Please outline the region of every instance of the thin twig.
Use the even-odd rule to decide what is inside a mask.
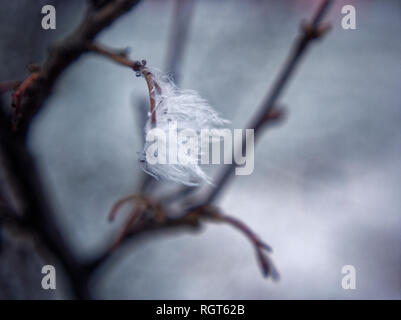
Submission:
[[[114,61],[124,66],[128,67],[132,69],[140,75],[141,74],[143,75],[146,81],[148,89],[150,102],[151,123],[154,124],[156,123],[156,114],[155,110],[156,106],[156,100],[155,95],[156,89],[159,93],[161,89],[158,84],[153,81],[153,75],[151,71],[146,67],[146,60],[138,61],[131,60],[127,58],[127,51],[116,51],[115,49],[107,48],[98,44],[91,43],[87,45],[88,50],[102,55],[109,58]]]
[[[177,218],[173,218],[165,212],[154,214],[149,217],[142,214],[145,208],[142,206],[136,206],[110,249],[94,260],[87,265],[87,270],[94,270],[104,263],[114,254],[121,244],[126,242],[151,231],[166,231],[185,227],[194,230],[198,229],[202,226],[204,221],[208,220],[214,222],[221,222],[226,223],[234,227],[243,233],[251,242],[255,248],[256,254],[264,276],[270,276],[274,280],[278,280],[279,276],[277,271],[267,254],[272,252],[272,248],[258,238],[253,231],[241,221],[231,216],[221,214],[216,208],[208,206],[199,207]]]
[[[130,231],[131,229],[140,218],[145,208],[140,204],[139,204],[134,207],[134,208],[128,218],[128,219],[118,235],[114,242],[112,246],[112,250],[114,251],[120,244],[125,237]]]
[[[150,232],[161,231],[168,231],[180,229],[190,230],[198,230],[201,226],[200,219],[201,217],[199,209],[188,213],[177,218],[173,218],[170,214],[164,213],[162,217],[154,214],[146,215],[141,219],[135,223],[129,232],[125,234],[124,238],[119,241],[119,247],[112,246],[93,260],[87,263],[86,268],[90,274],[91,273],[101,266],[113,256],[123,244],[133,239]]]
[[[142,64],[140,61],[136,61],[128,59],[127,55],[128,53],[128,49],[120,50],[111,49],[99,44],[96,44],[92,42],[93,43],[88,43],[86,46],[88,50],[99,54],[109,58],[114,61],[122,65],[138,71]]]

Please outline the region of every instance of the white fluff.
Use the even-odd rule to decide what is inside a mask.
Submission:
[[[198,140],[200,143],[200,130],[218,128],[230,121],[220,118],[218,114],[196,91],[179,89],[168,76],[162,74],[156,70],[151,70],[152,74],[152,80],[161,88],[160,93],[155,89],[155,101],[156,125],[151,124],[151,113],[148,114],[148,120],[145,127],[145,136],[153,127],[163,130],[166,135],[166,141],[167,151],[169,143],[168,138],[169,123],[176,120],[178,133],[182,130],[190,128],[197,132]],[[188,158],[190,163],[186,164],[181,163],[175,164],[151,164],[146,161],[146,151],[149,144],[145,143],[140,159],[143,170],[157,179],[161,178],[191,186],[196,186],[203,182],[212,183],[211,179],[208,176],[201,168],[199,164],[201,154],[179,154],[179,157]],[[190,139],[185,142],[177,142],[184,143],[188,146],[192,139]],[[179,145],[176,149],[180,150]]]

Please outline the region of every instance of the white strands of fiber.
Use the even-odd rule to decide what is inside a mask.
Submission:
[[[155,86],[155,106],[156,124],[152,123],[152,117],[150,113],[145,128],[145,136],[153,129],[157,128],[165,132],[162,136],[165,141],[158,141],[165,144],[166,148],[158,149],[156,156],[167,159],[167,164],[155,163],[150,164],[146,157],[146,151],[153,142],[145,142],[144,148],[140,158],[143,170],[157,179],[160,178],[190,186],[196,186],[203,182],[212,183],[212,181],[199,165],[201,155],[200,148],[200,141],[201,129],[211,129],[218,128],[228,123],[228,121],[219,117],[218,113],[194,90],[187,90],[179,89],[168,76],[162,75],[158,70],[150,70],[152,79]],[[176,127],[176,131],[178,135],[185,129],[190,129],[196,132],[196,136],[180,141],[180,139],[170,141],[169,130],[173,122]],[[168,159],[167,150],[170,150],[170,143],[176,143],[175,149],[178,153],[177,158],[181,160],[176,163],[169,163]],[[189,154],[181,150],[193,150],[197,148],[198,152],[193,152]],[[217,139],[211,139],[213,142]]]

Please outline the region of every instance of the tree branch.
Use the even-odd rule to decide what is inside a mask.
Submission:
[[[21,106],[22,114],[17,123],[18,131],[21,136],[26,136],[30,124],[35,115],[39,112],[47,98],[50,95],[55,83],[61,74],[69,65],[80,57],[84,53],[88,51],[87,44],[92,42],[98,33],[110,25],[119,17],[130,10],[133,6],[140,2],[140,0],[117,0],[111,1],[99,7],[91,6],[88,10],[81,24],[65,39],[52,47],[49,54],[38,75],[38,78],[31,82],[26,89],[21,101]]]
[[[15,193],[23,205],[22,219],[24,225],[35,231],[46,247],[60,262],[71,280],[73,288],[77,297],[82,298],[87,297],[86,287],[81,287],[81,279],[82,273],[81,266],[73,255],[71,250],[59,231],[59,228],[49,207],[35,163],[26,146],[23,140],[11,132],[8,119],[0,107],[0,150],[4,165],[11,180],[11,184]]]
[[[175,83],[178,84],[180,81],[180,67],[182,64],[183,55],[187,39],[188,34],[190,27],[190,23],[192,15],[194,10],[195,2],[194,0],[175,0],[174,6],[175,4],[174,13],[172,27],[169,44],[167,58],[166,67],[166,71],[172,74]]]
[[[86,266],[89,273],[94,271],[109,259],[117,250],[121,245],[151,231],[170,231],[180,229],[186,229],[197,230],[203,226],[203,222],[207,221],[227,223],[242,232],[251,242],[255,248],[256,254],[264,276],[270,276],[274,280],[278,280],[279,276],[277,271],[267,254],[273,250],[269,246],[259,239],[253,231],[241,221],[233,217],[220,213],[217,208],[210,206],[199,207],[177,218],[173,218],[171,212],[168,213],[161,204],[143,196],[129,196],[116,203],[111,212],[111,216],[115,217],[117,211],[124,204],[130,201],[134,200],[139,202],[133,209],[112,247]]]
[[[325,35],[330,28],[329,25],[321,23],[333,0],[324,0],[316,12],[311,22],[301,26],[301,34],[296,41],[288,59],[279,73],[269,93],[259,108],[259,110],[247,127],[249,129],[254,128],[255,140],[260,135],[260,131],[265,126],[266,121],[269,117],[280,96],[288,84],[291,77],[294,73],[302,57],[313,40],[317,39]],[[209,190],[201,201],[201,205],[209,204],[215,201],[222,191],[236,167],[234,160],[232,164],[224,167],[218,176],[215,186]],[[241,153],[244,154],[246,145],[245,137],[243,137]]]
[[[151,71],[146,67],[146,60],[138,61],[134,61],[127,58],[127,50],[119,51],[104,47],[97,44],[91,43],[87,45],[88,50],[90,50],[94,52],[104,56],[124,66],[128,67],[132,69],[136,72],[138,76],[143,75],[146,81],[148,89],[150,102],[150,106],[151,120],[152,124],[156,124],[156,114],[155,110],[156,106],[155,90],[160,91],[161,90],[158,84],[153,81],[153,75]]]

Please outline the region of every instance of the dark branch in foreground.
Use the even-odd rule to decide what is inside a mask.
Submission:
[[[90,298],[88,287],[88,274],[85,269],[85,265],[76,259],[63,236],[47,203],[45,194],[35,162],[29,151],[25,140],[31,121],[40,110],[50,94],[55,83],[64,70],[84,53],[88,51],[87,44],[92,42],[98,33],[110,25],[119,17],[129,10],[141,0],[116,0],[114,1],[103,1],[102,5],[89,7],[83,21],[68,37],[51,48],[48,58],[39,69],[35,68],[27,79],[22,82],[7,82],[0,85],[1,92],[15,89],[19,94],[17,101],[19,110],[15,113],[14,124],[14,130],[12,130],[11,121],[4,112],[3,106],[0,106],[0,149],[6,170],[12,180],[12,187],[23,205],[23,225],[28,226],[61,264],[70,278],[74,293],[77,298]]]
[[[81,287],[81,282],[82,271],[78,262],[72,254],[71,249],[67,246],[66,242],[58,231],[59,228],[49,207],[46,198],[38,173],[35,163],[24,142],[21,138],[14,135],[11,130],[8,119],[1,108],[0,113],[0,150],[4,165],[11,180],[13,188],[23,207],[22,218],[14,219],[13,222],[20,222],[23,226],[35,231],[42,243],[46,244],[46,249],[51,252],[62,265],[70,278],[73,288],[77,297],[82,298],[87,297],[86,287]],[[12,217],[10,212],[8,218]]]

